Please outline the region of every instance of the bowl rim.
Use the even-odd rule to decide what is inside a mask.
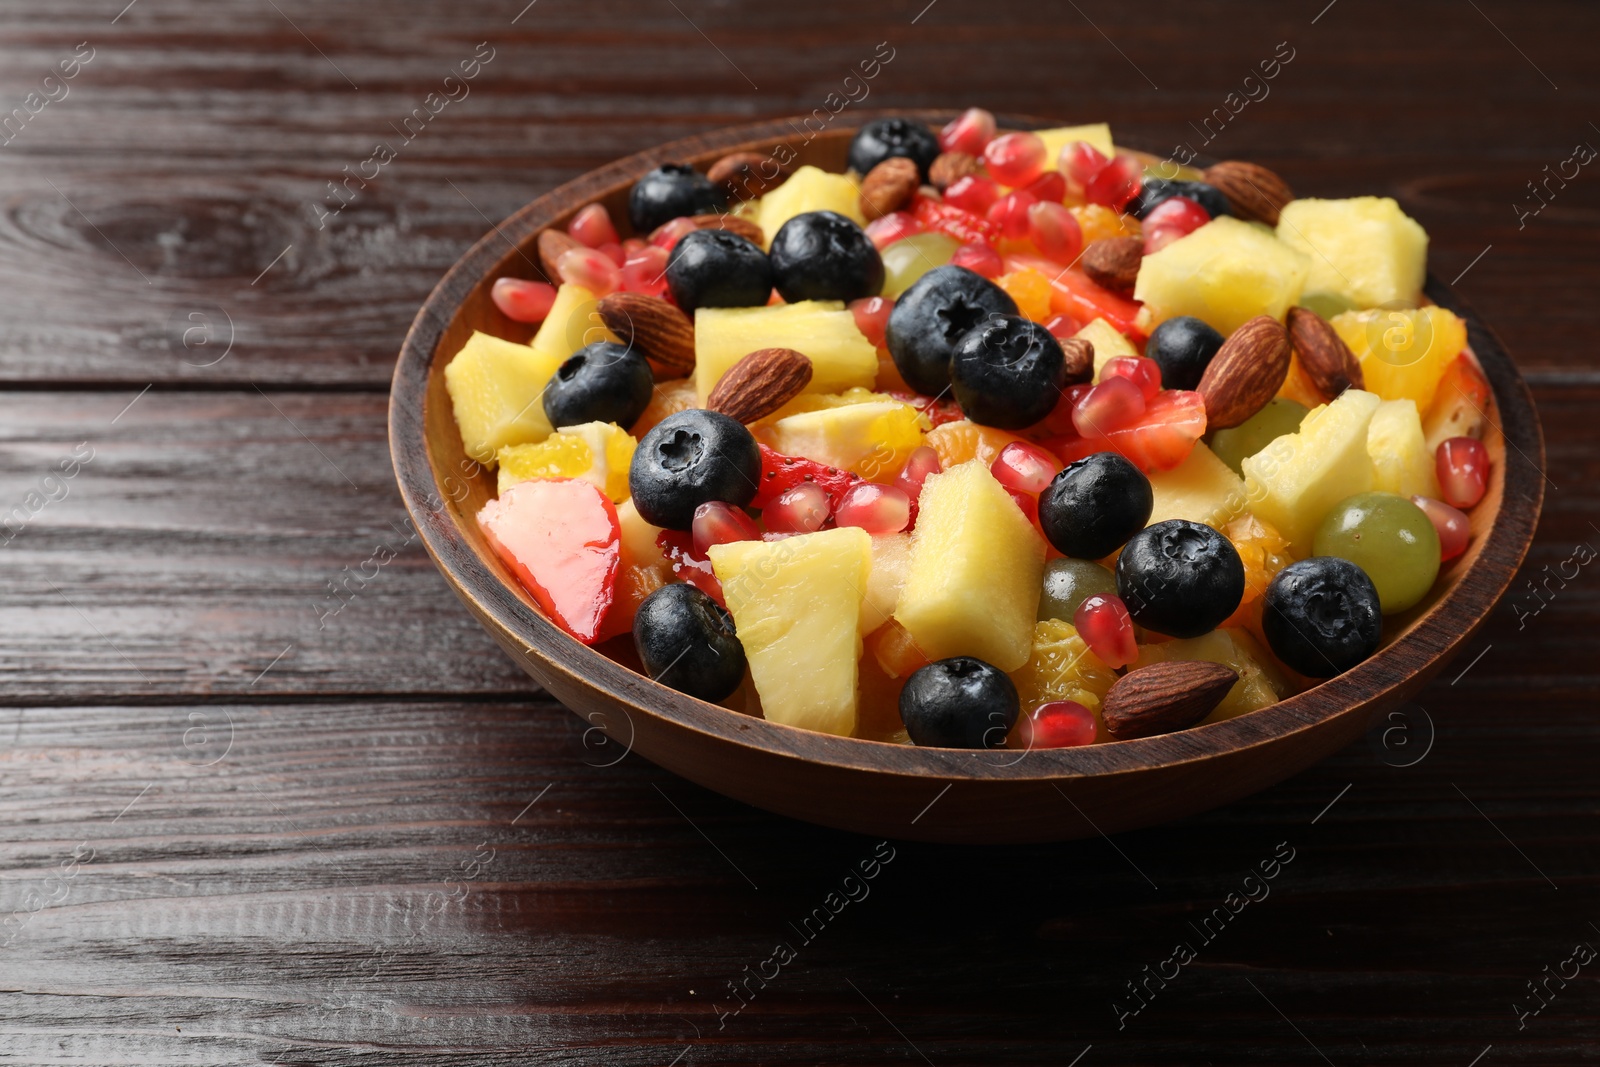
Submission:
[[[478,556],[444,499],[426,435],[424,408],[435,349],[468,295],[511,255],[526,255],[539,231],[575,208],[625,187],[648,170],[664,162],[688,161],[788,139],[802,128],[800,117],[729,126],[656,146],[590,170],[536,198],[492,228],[453,264],[419,309],[403,343],[393,374],[388,417],[390,451],[400,491],[426,550],[451,585],[494,636],[580,687],[598,691],[631,715],[660,719],[718,742],[847,769],[943,781],[1036,781],[1123,775],[1189,763],[1283,741],[1380,699],[1384,694],[1435,673],[1482,625],[1515,576],[1533,538],[1544,496],[1545,445],[1531,394],[1501,342],[1459,295],[1429,272],[1424,293],[1467,323],[1469,342],[1490,383],[1507,458],[1490,472],[1500,489],[1500,507],[1469,569],[1407,632],[1357,667],[1275,704],[1228,720],[1148,738],[1074,748],[1025,751],[938,749],[829,735],[749,716],[672,691],[572,638],[542,616]],[[960,113],[948,110],[865,109],[835,118],[834,131],[849,131],[877,118],[904,117],[939,125]],[[1047,129],[1062,122],[1028,116],[1000,116],[1002,129]],[[1513,453],[1534,470],[1511,479]]]

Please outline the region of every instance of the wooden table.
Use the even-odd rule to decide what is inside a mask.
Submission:
[[[30,112],[0,135],[0,509],[5,566],[0,583],[0,1063],[555,1064],[1575,1064],[1600,1057],[1598,964],[1573,961],[1575,945],[1600,945],[1596,569],[1595,298],[1600,175],[1590,166],[1529,196],[1583,142],[1600,145],[1593,4],[1318,0],[1283,5],[927,0],[779,5],[691,0],[497,0],[473,4],[364,0],[50,0],[0,12],[0,107]],[[1547,511],[1524,577],[1487,630],[1406,717],[1279,788],[1178,825],[1066,845],[997,849],[885,845],[786,821],[721,799],[627,755],[534,689],[460,608],[405,526],[384,443],[385,394],[393,356],[418,303],[467,244],[528,199],[601,162],[666,139],[753,117],[811,112],[873,53],[893,55],[870,86],[871,106],[964,106],[1112,121],[1123,141],[1262,161],[1307,194],[1393,194],[1433,235],[1432,261],[1499,329],[1536,391],[1549,444]],[[796,929],[874,851],[891,857],[868,888],[808,943]],[[770,982],[748,981],[781,941],[797,954]],[[1242,892],[1267,893],[1217,930],[1212,910]],[[1246,877],[1274,855],[1292,857],[1265,886]],[[1269,82],[1244,78],[1273,56],[1293,55]],[[456,97],[406,125],[431,91]],[[1180,941],[1198,950],[1181,970],[1166,962]],[[476,56],[475,79],[444,81]]]

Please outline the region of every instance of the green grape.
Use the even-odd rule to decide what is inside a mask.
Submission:
[[[1116,579],[1110,570],[1096,562],[1081,559],[1061,558],[1046,563],[1042,584],[1043,588],[1038,609],[1038,620],[1055,619],[1072,624],[1075,612],[1085,598],[1094,594],[1117,595]]]
[[[1324,292],[1307,294],[1300,300],[1300,306],[1304,307],[1325,319],[1330,319],[1339,314],[1351,310],[1357,310],[1359,306],[1348,298],[1337,294]]]
[[[921,233],[894,242],[883,249],[881,255],[885,270],[885,280],[881,295],[897,298],[928,271],[948,263],[960,244],[955,239],[940,233]]]
[[[1210,449],[1236,474],[1242,476],[1242,461],[1259,452],[1279,436],[1296,432],[1309,409],[1288,398],[1275,398],[1253,416],[1237,427],[1215,431],[1210,438]]]
[[[1439,569],[1441,552],[1437,530],[1424,512],[1409,499],[1392,493],[1370,492],[1346,498],[1325,517],[1314,536],[1313,549],[1316,556],[1335,556],[1357,564],[1371,577],[1379,595],[1381,610],[1386,615],[1403,611],[1419,603],[1432,587]]]

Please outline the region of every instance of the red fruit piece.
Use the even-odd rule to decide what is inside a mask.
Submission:
[[[1055,314],[1045,321],[1044,326],[1051,334],[1059,340],[1064,340],[1072,338],[1083,328],[1083,324],[1071,316],[1062,314]]]
[[[1144,169],[1137,159],[1119,152],[1110,162],[1085,184],[1084,195],[1091,203],[1101,204],[1119,212],[1139,193]]]
[[[1028,208],[1028,237],[1042,254],[1055,263],[1065,265],[1073,263],[1082,251],[1083,245],[1082,229],[1076,217],[1058,202],[1039,201]]]
[[[816,532],[827,522],[834,505],[827,492],[814,483],[802,482],[784,491],[762,510],[762,519],[769,532],[789,534]]]
[[[902,470],[896,477],[893,484],[907,494],[912,501],[917,500],[927,477],[942,471],[942,465],[937,452],[933,448],[924,445],[916,448],[910,453]]]
[[[1026,191],[1018,190],[1002,197],[989,208],[986,214],[987,220],[997,226],[1001,235],[1008,239],[1019,240],[1028,236],[1030,223],[1029,209],[1039,202],[1036,197]]]
[[[495,280],[491,290],[491,300],[501,312],[514,321],[526,323],[540,323],[547,317],[556,297],[556,288],[546,283],[506,277]]]
[[[1061,465],[1054,455],[1039,446],[1024,442],[1011,442],[1004,447],[991,465],[991,473],[1005,487],[1035,496],[1042,492],[1061,469]]]
[[[981,156],[985,148],[996,135],[997,123],[993,114],[981,108],[970,108],[943,128],[938,136],[942,152],[963,152],[975,156]]]
[[[1410,498],[1424,513],[1435,527],[1441,546],[1441,562],[1456,558],[1464,552],[1470,540],[1470,520],[1464,512],[1441,501],[1417,495]]]
[[[1099,285],[1078,269],[1063,270],[1061,265],[1041,256],[1013,254],[1005,257],[1007,272],[1030,268],[1040,271],[1052,280],[1051,310],[1055,313],[1069,315],[1085,323],[1103,317],[1111,326],[1130,338],[1143,339],[1146,334],[1135,324],[1142,304]]]
[[[760,539],[761,530],[752,518],[741,509],[720,501],[713,501],[699,505],[696,509],[692,521],[691,531],[693,548],[697,556],[705,557],[711,545]]]
[[[1145,415],[1146,401],[1137,384],[1126,377],[1106,377],[1081,397],[1073,410],[1072,419],[1075,428],[1082,437],[1104,437],[1133,424]]]
[[[1035,133],[1023,131],[1006,134],[994,139],[985,146],[983,157],[988,173],[1002,184],[1014,188],[1024,186],[1036,179],[1044,171],[1047,151],[1044,141]]]
[[[1189,454],[1206,429],[1205,404],[1198,392],[1165,389],[1147,404],[1144,415],[1134,423],[1103,436],[1084,437],[1065,435],[1045,441],[1066,465],[1095,452],[1116,451],[1145,472],[1169,470],[1179,465]]]
[[[1134,382],[1147,402],[1155,397],[1161,390],[1161,367],[1153,360],[1142,357],[1114,357],[1106,362],[1099,373],[1102,381],[1112,377],[1123,377]]]
[[[651,238],[651,243],[664,248],[671,250],[681,238],[700,228],[688,217],[681,217],[672,220],[660,227]]]
[[[847,489],[865,480],[854,473],[804,458],[787,456],[761,444],[762,469],[756,494],[750,506],[759,509],[765,509],[787,490],[804,483],[814,483],[827,494],[830,509],[836,509]]]
[[[874,296],[852,301],[849,306],[858,329],[869,342],[878,347],[884,344],[887,321],[893,310],[894,302],[893,298]]]
[[[993,180],[977,175],[967,175],[950,184],[944,191],[944,203],[981,215],[986,214],[990,208],[1002,195],[1001,187]]]
[[[1098,658],[1109,667],[1118,668],[1132,663],[1138,658],[1138,650],[1132,621],[1124,603],[1117,595],[1093,594],[1084,600],[1075,612],[1073,623],[1078,634]]]
[[[1019,718],[1008,739],[1007,747],[1026,750],[1085,746],[1094,742],[1097,726],[1093,712],[1077,701],[1057,701],[1043,704]]]
[[[620,525],[615,507],[599,488],[589,481],[574,479],[538,479],[517,484],[483,506],[476,519],[493,550],[554,623],[584,644],[595,642],[605,615],[612,603],[620,556]]]
[[[899,487],[864,483],[851,488],[846,492],[835,513],[836,525],[842,527],[860,527],[873,536],[896,533],[907,528],[911,515],[911,501],[909,495]]]
[[[1065,146],[1061,151],[1058,165],[1067,178],[1081,190],[1107,166],[1109,160],[1093,146],[1083,141],[1074,141]]]
[[[1211,221],[1209,213],[1197,203],[1184,197],[1174,197],[1160,203],[1145,216],[1143,229],[1144,253],[1148,255],[1195,230]]]
[[[615,261],[599,250],[579,247],[569,249],[561,255],[557,261],[556,268],[562,282],[580,286],[599,298],[617,290],[622,280],[621,269]]]
[[[1454,437],[1441,443],[1436,454],[1436,472],[1445,503],[1455,508],[1466,509],[1478,503],[1486,491],[1490,461],[1487,450],[1480,440],[1468,437]]]
[[[1062,203],[1067,193],[1067,180],[1057,171],[1051,170],[1044,172],[1023,188],[1042,202]]]
[[[913,213],[917,220],[928,230],[945,234],[963,243],[983,242],[993,244],[999,237],[999,227],[984,218],[950,204],[937,201],[927,197],[918,196],[914,202]]]
[[[992,280],[998,278],[1004,271],[1004,263],[999,254],[989,245],[980,243],[973,243],[960,246],[951,257],[950,264],[963,267]]]
[[[568,235],[587,247],[598,249],[607,244],[621,243],[621,239],[617,232],[606,208],[598,203],[592,203],[578,212],[568,227]]]
[[[660,296],[667,292],[666,268],[670,255],[667,249],[656,246],[645,246],[629,255],[621,270],[621,287],[629,292]]]
[[[691,532],[663,529],[657,536],[657,542],[668,562],[673,574],[677,579],[694,585],[726,607],[721,586],[708,559],[695,551]]]
[[[910,212],[898,211],[883,216],[869,223],[864,231],[880,251],[896,241],[925,231],[923,226]]]

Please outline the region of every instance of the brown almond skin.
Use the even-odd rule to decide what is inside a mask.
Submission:
[[[782,184],[790,174],[789,168],[780,165],[772,157],[756,152],[738,152],[724,156],[709,168],[707,176],[711,182],[724,188],[730,195],[749,197],[761,196]]]
[[[928,183],[941,192],[962,178],[978,174],[984,169],[982,163],[976,156],[962,152],[945,152],[935,158],[930,167]]]
[[[1268,168],[1245,161],[1222,161],[1204,170],[1205,181],[1218,189],[1228,200],[1235,215],[1243,219],[1261,221],[1274,226],[1278,224],[1282,207],[1295,198],[1292,190],[1282,178]]]
[[[707,409],[725,414],[745,424],[753,423],[771,414],[802,392],[813,376],[813,366],[809,358],[797,351],[785,348],[767,348],[750,353],[733,365],[718,382],[707,399]]]
[[[560,256],[570,249],[583,247],[579,242],[565,233],[552,229],[545,229],[538,235],[536,247],[542,269],[548,281],[554,284],[559,284],[559,275],[557,265]]]
[[[1331,325],[1320,316],[1306,308],[1294,307],[1289,310],[1286,324],[1292,346],[1301,366],[1324,399],[1330,401],[1349,388],[1364,389],[1364,378],[1358,360]]]
[[[1238,426],[1264,407],[1277,393],[1287,377],[1291,347],[1286,328],[1269,316],[1259,316],[1242,325],[1227,339],[1207,367],[1197,388],[1206,402],[1207,432]]]
[[[1118,292],[1133,292],[1143,256],[1143,241],[1137,237],[1104,238],[1091,243],[1082,254],[1080,264],[1085,273],[1100,285]]]
[[[1060,342],[1065,358],[1066,379],[1062,385],[1067,386],[1087,383],[1092,380],[1094,373],[1094,346],[1089,340],[1080,338],[1070,338]]]
[[[1107,732],[1120,741],[1158,735],[1188,728],[1199,722],[1215,708],[1238,680],[1237,672],[1223,665],[1205,661],[1186,661],[1173,660],[1154,663],[1127,673],[1112,686],[1103,700],[1102,713]]]
[[[694,331],[692,322],[683,311],[659,298],[638,293],[618,292],[605,297],[597,303],[597,311],[603,323],[625,344],[635,348],[673,375],[681,376],[692,371],[695,363]]]
[[[901,157],[892,157],[877,164],[863,179],[859,195],[860,208],[865,218],[870,222],[901,209],[910,203],[921,184],[919,171],[914,161]]]

